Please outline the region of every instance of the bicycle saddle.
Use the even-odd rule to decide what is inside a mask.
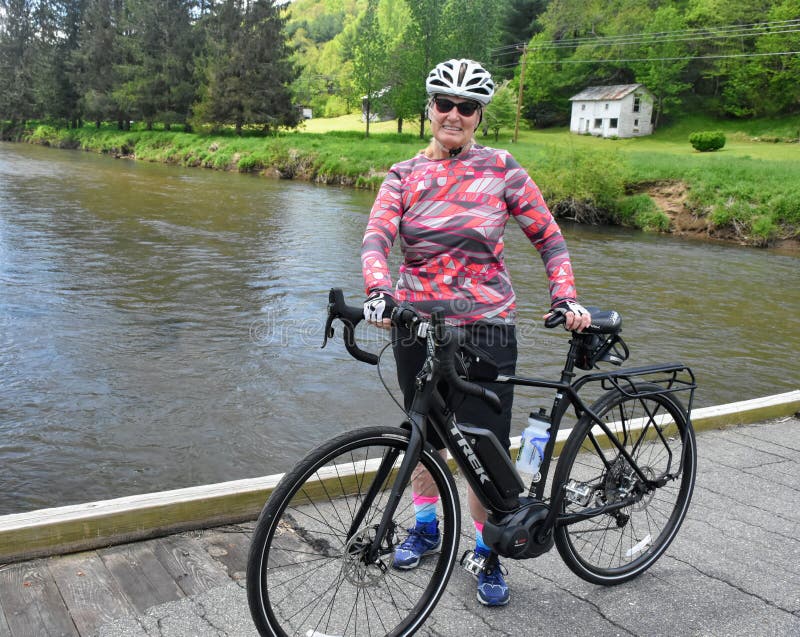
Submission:
[[[621,331],[622,321],[620,314],[612,310],[602,310],[592,307],[586,307],[591,314],[592,320],[590,326],[583,331],[584,333],[595,334],[617,334]]]

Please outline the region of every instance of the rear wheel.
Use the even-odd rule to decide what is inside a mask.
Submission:
[[[370,560],[366,555],[389,499],[390,490],[408,446],[408,434],[397,428],[376,427],[345,433],[311,452],[296,468],[281,480],[262,511],[252,539],[247,572],[247,591],[251,614],[261,635],[344,636],[412,635],[434,608],[444,590],[455,561],[460,522],[458,497],[453,477],[439,454],[426,444],[420,462],[432,476],[440,492],[439,527],[442,537],[441,552],[424,558],[414,570],[396,570],[392,567],[393,549],[415,523],[410,484],[403,493],[393,517],[393,527],[383,543],[377,560]]]
[[[677,533],[689,507],[696,473],[696,449],[694,433],[685,411],[677,399],[668,394],[646,393],[661,391],[661,386],[641,383],[635,386],[640,397],[630,397],[617,390],[609,391],[592,406],[593,411],[630,455],[647,480],[662,480],[661,486],[648,486],[598,425],[585,415],[578,421],[565,446],[557,466],[552,497],[555,501],[559,485],[565,490],[554,540],[562,559],[573,572],[592,583],[610,585],[630,580],[645,571],[662,555]]]

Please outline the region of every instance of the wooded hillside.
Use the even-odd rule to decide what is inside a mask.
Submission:
[[[570,96],[591,85],[642,82],[655,94],[655,123],[695,111],[733,118],[769,117],[800,112],[800,3],[796,0],[521,0],[298,0],[287,5],[270,0],[0,0],[0,121],[48,120],[76,125],[84,121],[152,124],[253,127],[268,131],[297,124],[300,106],[311,107],[315,116],[335,116],[361,108],[361,96],[376,96],[368,105],[372,113],[385,109],[419,127],[424,103],[423,78],[436,62],[451,57],[469,57],[483,61],[500,81],[511,80],[500,94],[495,119],[508,116],[509,106],[515,103],[524,59],[524,117],[540,126],[567,122]]]

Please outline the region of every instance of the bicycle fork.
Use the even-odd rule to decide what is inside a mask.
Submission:
[[[379,562],[385,537],[394,531],[394,516],[404,491],[411,479],[414,470],[420,458],[424,437],[420,424],[424,418],[420,413],[409,412],[411,429],[408,447],[399,468],[386,505],[374,536],[369,547],[365,552],[365,559],[367,563],[375,564]],[[381,461],[371,485],[365,495],[348,531],[348,541],[358,532],[369,510],[392,471],[401,450],[393,448]]]

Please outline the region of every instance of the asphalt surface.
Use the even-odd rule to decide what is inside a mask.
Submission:
[[[757,424],[698,433],[698,474],[692,505],[683,526],[667,553],[648,571],[632,582],[608,588],[586,583],[568,570],[555,550],[539,558],[520,562],[506,561],[512,602],[505,608],[483,608],[476,600],[475,579],[457,566],[441,602],[418,634],[436,637],[476,637],[497,635],[598,636],[800,636],[800,419],[793,417]],[[256,637],[249,615],[243,582],[234,582],[192,597],[154,607],[137,618],[106,624],[98,633],[103,637]]]

